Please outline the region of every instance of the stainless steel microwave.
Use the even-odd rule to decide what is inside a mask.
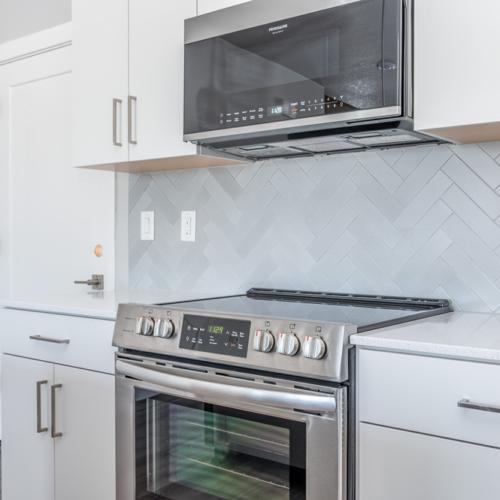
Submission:
[[[188,20],[185,27],[185,107],[184,140],[251,160],[348,152],[436,143],[441,140],[413,131],[413,115],[412,0],[255,0]]]

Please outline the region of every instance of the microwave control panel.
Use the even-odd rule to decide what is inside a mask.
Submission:
[[[179,347],[193,351],[198,351],[247,358],[251,321],[245,321],[222,318],[213,318],[204,316],[190,315],[183,316]]]
[[[302,118],[329,114],[340,113],[354,110],[353,107],[344,102],[344,95],[330,97],[321,95],[306,99],[298,100],[294,102],[283,100],[279,103],[271,106],[257,107],[245,109],[239,109],[234,105],[235,110],[229,111],[221,112],[219,116],[219,123],[221,127],[227,128],[279,121],[290,119]]]

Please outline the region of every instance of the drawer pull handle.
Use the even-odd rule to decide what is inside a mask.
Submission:
[[[30,336],[30,339],[40,341],[52,343],[61,344],[69,344],[71,340],[67,339],[61,340],[47,337],[43,337],[39,335],[34,335],[36,336]]]
[[[470,402],[467,398],[462,400],[458,402],[458,407],[463,408],[475,410],[483,411],[487,412],[500,413],[500,406],[484,405],[485,404]]]

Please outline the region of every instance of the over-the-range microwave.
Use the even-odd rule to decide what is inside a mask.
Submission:
[[[184,139],[221,152],[252,160],[325,154],[440,143],[441,139],[415,132],[413,126],[413,10],[412,0],[255,0],[187,20],[185,26],[185,106]]]

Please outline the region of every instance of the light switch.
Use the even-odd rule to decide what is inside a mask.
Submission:
[[[154,212],[141,212],[141,240],[154,240]]]
[[[196,237],[196,211],[183,211],[181,214],[181,241],[194,242]]]

